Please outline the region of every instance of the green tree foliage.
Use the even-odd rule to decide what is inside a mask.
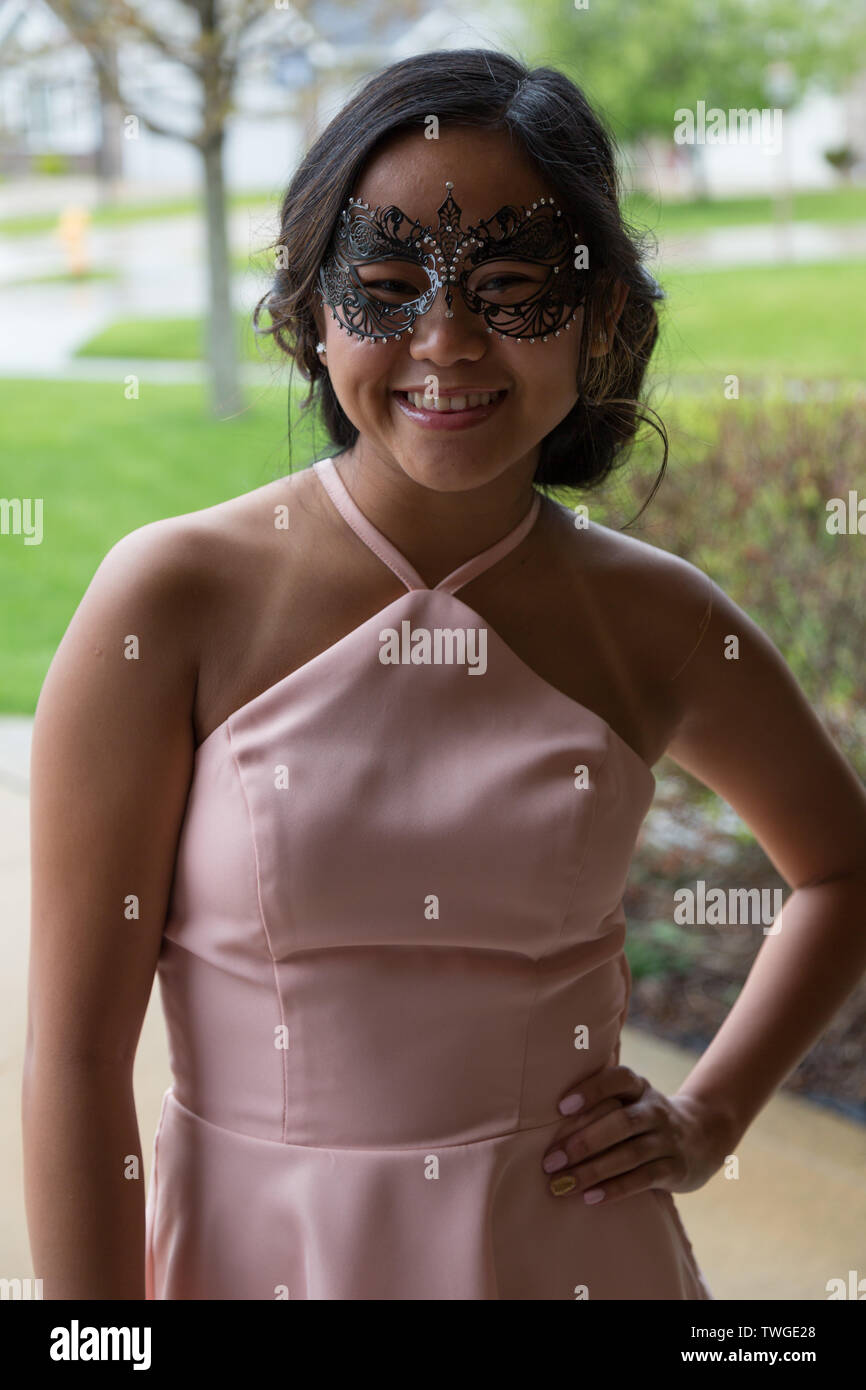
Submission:
[[[524,46],[525,57],[533,64],[550,64],[568,73],[601,111],[619,140],[629,141],[651,133],[670,136],[677,107],[694,108],[698,99],[723,109],[776,105],[766,81],[769,64],[782,61],[790,65],[793,77],[792,103],[796,101],[809,83],[838,91],[866,62],[866,8],[844,0],[714,0],[590,0],[587,9],[577,9],[570,0],[527,0],[531,38]]]

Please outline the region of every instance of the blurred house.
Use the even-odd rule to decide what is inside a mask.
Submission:
[[[283,7],[263,5],[262,16],[251,33],[255,50],[245,62],[236,91],[236,111],[229,123],[225,160],[227,184],[234,189],[279,187],[313,134],[318,131],[361,77],[402,56],[441,48],[491,46],[519,52],[531,20],[531,6],[501,0],[464,9],[459,0],[314,0],[308,20]],[[51,173],[95,175],[122,182],[132,192],[157,186],[187,188],[201,177],[196,152],[182,142],[159,136],[127,119],[139,110],[151,112],[173,128],[191,128],[198,98],[195,81],[178,65],[131,44],[109,55],[121,74],[131,109],[118,111],[101,87],[88,51],[70,38],[45,0],[0,0],[0,176],[15,178]],[[749,144],[703,145],[690,159],[671,141],[652,137],[634,162],[640,178],[666,196],[690,196],[697,184],[710,194],[762,193],[783,182],[793,187],[834,187],[840,179],[825,157],[825,151],[850,147],[859,155],[858,175],[866,169],[866,72],[842,98],[815,92],[786,114],[783,155]],[[151,0],[146,16],[164,31],[173,23],[180,41],[192,19],[184,7],[169,0]],[[99,35],[100,0],[78,0],[92,6]]]
[[[193,131],[199,98],[196,81],[180,65],[131,43],[112,54],[130,107],[119,112],[100,87],[96,69],[85,47],[71,39],[61,21],[43,0],[0,0],[0,176],[13,178],[45,173],[97,175],[128,184],[188,186],[201,177],[196,152],[183,142],[158,135],[128,119],[143,110],[174,129]],[[495,37],[486,38],[470,9],[451,11],[436,0],[315,0],[309,21],[284,8],[262,6],[262,17],[249,33],[249,48],[235,92],[236,110],[229,122],[225,154],[226,180],[231,188],[263,188],[281,184],[306,143],[338,107],[358,79],[400,57],[436,48],[497,46]],[[187,36],[184,6],[153,0],[146,16],[165,33],[176,23],[179,43]],[[96,32],[106,39],[107,27],[96,22]],[[497,13],[500,23],[509,11],[504,5]],[[94,13],[99,16],[99,0],[93,0]]]

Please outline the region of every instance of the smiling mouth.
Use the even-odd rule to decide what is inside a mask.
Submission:
[[[440,397],[428,397],[422,392],[408,392],[399,390],[394,393],[416,408],[432,412],[445,414],[461,412],[496,403],[507,394],[505,390],[490,392],[476,392],[459,395],[448,395]]]

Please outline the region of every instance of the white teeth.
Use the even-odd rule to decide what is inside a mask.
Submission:
[[[440,397],[432,398],[428,397],[422,392],[405,393],[409,402],[417,407],[444,413],[449,413],[487,404],[498,399],[503,392],[490,392],[474,393],[458,396]]]

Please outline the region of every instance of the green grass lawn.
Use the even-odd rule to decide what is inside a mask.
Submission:
[[[674,201],[669,199],[661,203],[643,193],[634,193],[623,200],[623,215],[643,227],[649,226],[659,234],[689,234],[715,230],[720,227],[772,222],[776,214],[774,200],[768,196]],[[794,193],[792,200],[793,216],[796,221],[849,222],[866,220],[866,186],[853,186],[824,191]]]
[[[0,648],[1,657],[0,712],[31,712],[51,657],[93,573],[108,549],[124,534],[152,520],[200,509],[252,489],[289,472],[286,391],[250,392],[246,411],[221,423],[207,416],[203,390],[189,386],[147,386],[138,401],[125,400],[122,389],[112,384],[0,379],[0,497],[43,498],[43,539],[41,545],[25,545],[22,536],[4,535],[0,544]],[[328,451],[324,431],[319,425],[314,449],[308,427],[297,423],[292,433],[292,467],[296,469]]]
[[[858,316],[859,306],[866,302],[866,260],[669,273],[663,282],[670,298],[663,309],[663,331],[653,362],[654,370],[680,375],[718,373],[866,377],[866,346]],[[203,353],[203,329],[200,319],[119,320],[79,349],[81,356],[198,359]],[[237,316],[238,349],[246,361],[274,362],[274,347],[269,337],[256,341],[246,315]]]
[[[759,267],[747,267],[689,273],[673,271],[663,279],[668,298],[663,310],[663,327],[655,367],[677,373],[710,372],[758,375],[783,373],[811,377],[866,377],[866,351],[860,306],[866,301],[866,260]]]
[[[109,357],[184,360],[201,360],[205,355],[205,327],[203,319],[192,317],[170,318],[123,319],[113,323],[78,348],[75,355],[81,357]],[[249,314],[237,313],[236,318],[236,350],[243,361],[271,363],[281,355],[269,336],[256,338]],[[265,327],[270,321],[266,310],[261,321]]]
[[[91,269],[81,274],[74,274],[70,272],[61,272],[16,279],[13,283],[2,286],[4,294],[22,287],[50,284],[59,284],[71,286],[85,284],[95,281],[105,281],[116,280],[120,278],[120,272],[116,269]]]

